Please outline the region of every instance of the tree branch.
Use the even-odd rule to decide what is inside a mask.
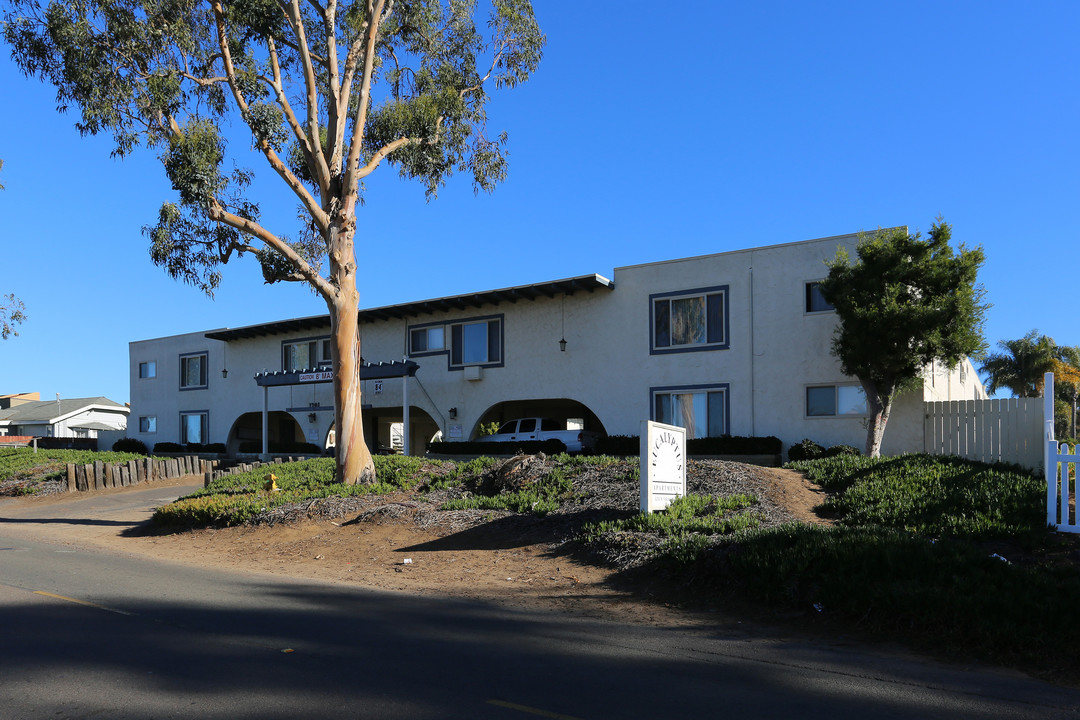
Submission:
[[[264,139],[258,139],[258,145],[270,165],[294,192],[311,214],[313,221],[323,230],[329,227],[329,220],[321,205],[288,168]],[[238,86],[224,23],[224,11],[220,0],[212,0],[211,6],[214,12],[218,41],[228,82],[234,98],[244,115],[248,115],[249,107]],[[314,137],[318,137],[316,122]]]
[[[345,182],[350,191],[359,184],[359,162],[361,146],[363,140],[370,97],[373,70],[378,33],[382,18],[383,0],[367,0],[369,23],[366,29],[364,62],[357,116],[353,129],[353,135],[350,145],[346,168]]]
[[[330,184],[330,175],[320,137],[318,118],[318,87],[299,6],[298,0],[289,0],[286,13],[297,39],[303,72],[306,95],[308,135],[311,139],[316,160],[316,168],[319,174],[316,179],[321,188],[324,188],[324,193],[328,191]]]
[[[383,147],[370,159],[368,163],[357,171],[357,181],[362,180],[371,174],[389,154],[396,150],[409,144],[423,142],[422,140],[414,138],[400,138]]]
[[[218,201],[213,200],[207,214],[211,220],[225,224],[247,235],[257,238],[286,258],[297,268],[297,272],[321,294],[329,300],[335,293],[333,286],[324,278],[302,257],[290,246],[256,222],[236,215],[227,211]]]
[[[269,86],[275,91],[277,102],[284,112],[286,120],[293,132],[294,137],[300,145],[304,153],[306,162],[313,178],[319,187],[324,206],[327,198],[328,184],[321,179],[329,177],[329,170],[326,166],[325,155],[312,147],[313,141],[317,146],[320,142],[318,137],[310,138],[304,131],[292,108],[284,91],[279,60],[275,43],[272,37],[268,39],[268,49],[270,56],[272,70],[274,76],[272,80],[264,78]]]

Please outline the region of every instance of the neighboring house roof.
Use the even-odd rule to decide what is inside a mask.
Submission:
[[[592,292],[598,289],[614,289],[612,281],[597,274],[593,274],[552,281],[394,305],[360,310],[359,317],[361,322],[366,322],[409,317],[441,311],[460,310],[505,302],[515,303],[519,300],[534,300],[540,297],[553,298],[561,294],[571,295],[579,291]],[[272,335],[281,333],[330,327],[330,315],[324,315],[253,325],[240,328],[215,330],[204,334],[209,339],[226,341]]]
[[[78,429],[105,431],[110,431],[118,429],[116,427],[99,422],[92,421],[90,422],[82,422],[69,426]]]
[[[131,411],[127,406],[102,397],[93,397],[44,401],[28,402],[6,409],[0,410],[0,425],[54,424],[85,411],[95,409],[121,412],[125,415]]]

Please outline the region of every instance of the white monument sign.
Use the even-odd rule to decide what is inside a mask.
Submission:
[[[686,432],[684,428],[643,420],[640,433],[641,446],[640,467],[641,498],[640,505],[643,514],[665,509],[675,498],[686,495],[686,471],[685,460]]]

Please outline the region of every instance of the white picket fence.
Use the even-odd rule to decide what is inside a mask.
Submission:
[[[924,450],[929,453],[952,455],[985,462],[1007,462],[1017,464],[1037,472],[1043,472],[1047,480],[1047,524],[1061,532],[1080,533],[1080,515],[1077,511],[1077,477],[1080,461],[1077,449],[1056,441],[1054,431],[1054,375],[1048,372],[1044,378],[1044,397],[940,402],[924,403]]]
[[[1062,532],[1080,533],[1080,518],[1076,513],[1077,491],[1076,477],[1077,466],[1080,460],[1075,447],[1071,448],[1065,443],[1060,444],[1051,438],[1047,443],[1047,466],[1055,470],[1047,475],[1047,523]]]
[[[1047,524],[1061,532],[1080,533],[1080,516],[1077,512],[1077,477],[1078,463],[1077,446],[1071,447],[1066,443],[1060,443],[1055,439],[1054,422],[1054,377],[1052,373],[1047,373],[1044,378],[1044,411],[1046,419],[1045,426],[1045,461],[1047,485]]]
[[[924,451],[931,454],[952,455],[989,463],[1000,462],[1014,463],[1035,471],[1041,471],[1044,463],[1044,428],[1043,401],[1038,398],[1010,398],[1004,399],[928,402],[924,404]]]

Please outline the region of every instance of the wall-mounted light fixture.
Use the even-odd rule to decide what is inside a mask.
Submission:
[[[313,412],[308,414],[308,419],[309,423],[315,423],[317,418],[316,414]]]
[[[448,414],[450,419],[456,419],[458,411],[456,407],[453,407],[449,409]]]
[[[565,292],[561,299],[561,322],[562,332],[559,343],[561,353],[566,351],[567,342],[565,339]]]
[[[222,377],[223,379],[227,378],[228,373],[228,369],[224,369],[220,372],[222,372]]]

